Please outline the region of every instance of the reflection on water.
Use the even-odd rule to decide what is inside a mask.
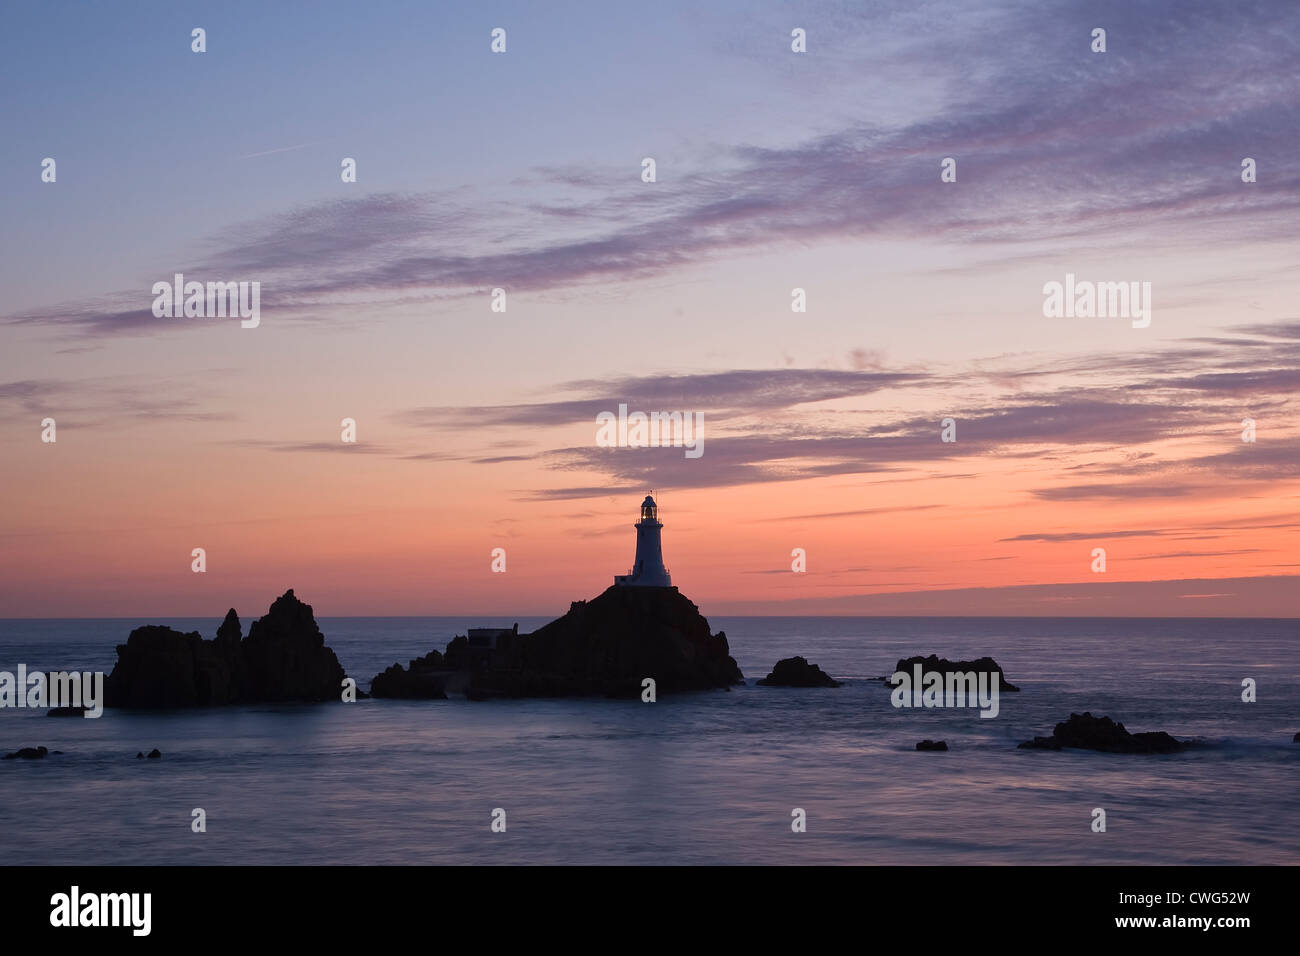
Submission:
[[[746,863],[1300,863],[1300,839],[1294,833],[1300,704],[1296,622],[768,618],[718,619],[750,684],[730,691],[639,701],[396,702],[237,708],[164,714],[109,712],[101,720],[53,719],[26,710],[0,710],[0,749],[41,744],[66,752],[42,761],[0,761],[0,840],[20,840],[28,860],[45,863]],[[933,652],[953,657],[992,654],[1022,692],[1002,695],[998,719],[979,719],[977,711],[895,710],[875,677],[890,671],[898,657]],[[138,621],[0,622],[0,667],[110,669],[116,645]],[[325,619],[321,626],[350,674],[364,682],[388,664],[425,653],[478,619]],[[1134,731],[1160,729],[1207,743],[1186,753],[1161,757],[1019,751],[1015,743],[1046,732],[1073,710],[1110,714]],[[752,686],[779,657],[802,654],[847,683],[839,689],[795,690]],[[916,753],[913,744],[924,737],[948,740],[948,753]],[[1259,703],[1240,702],[1241,678],[1257,679]],[[212,636],[218,620],[166,622]],[[1092,808],[1107,809],[1108,833],[1090,832]],[[490,832],[491,811],[506,808],[507,833]],[[207,833],[189,830],[194,807],[207,810]],[[791,833],[790,812],[807,810],[807,833]],[[165,756],[157,762],[134,758],[156,746]]]

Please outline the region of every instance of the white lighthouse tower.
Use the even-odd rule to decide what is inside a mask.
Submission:
[[[634,566],[628,574],[615,576],[615,584],[619,586],[671,587],[670,574],[663,562],[660,533],[663,526],[657,517],[657,506],[653,496],[647,495],[642,504],[640,520],[636,522],[637,540]]]

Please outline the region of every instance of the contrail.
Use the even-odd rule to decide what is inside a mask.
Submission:
[[[258,152],[239,157],[244,159],[251,158],[300,149],[312,144],[305,143],[293,146],[268,150],[262,152]]]

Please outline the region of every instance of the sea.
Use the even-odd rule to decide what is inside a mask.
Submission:
[[[0,751],[40,745],[63,752],[40,760],[0,760],[0,840],[10,864],[84,864],[1300,864],[1300,742],[1300,620],[795,617],[716,617],[747,680],[733,689],[638,700],[361,701],[162,712],[106,711],[101,719],[53,718],[40,710],[0,709]],[[116,645],[141,623],[161,623],[213,637],[220,619],[0,620],[0,670],[112,670]],[[956,659],[993,655],[1019,693],[1001,693],[997,717],[981,718],[978,709],[895,708],[881,678],[903,657],[934,653]],[[444,645],[471,626],[510,626],[515,620],[427,618],[320,618],[326,641],[363,690],[376,672]],[[1121,720],[1131,732],[1163,730],[1197,745],[1170,756],[1022,750],[1015,745],[1084,710]],[[838,688],[796,689],[756,686],[778,659],[801,654],[844,683]],[[921,739],[946,740],[948,752],[916,752]],[[522,633],[547,620],[518,619]],[[1246,680],[1254,681],[1254,702],[1243,701]],[[157,747],[162,759],[137,759]]]

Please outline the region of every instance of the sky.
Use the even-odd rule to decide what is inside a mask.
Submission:
[[[322,615],[553,614],[601,591],[632,563],[638,502],[654,489],[673,582],[708,614],[889,614],[1295,616],[1300,552],[1300,298],[1300,7],[1293,2],[907,2],[869,3],[225,3],[41,4],[6,9],[0,34],[0,442],[0,618],[257,614],[289,586]],[[260,319],[154,316],[154,284],[185,279],[260,283]],[[676,447],[603,447],[596,417],[620,407],[703,417],[702,455]],[[1045,315],[1045,284],[1084,281],[1150,283],[1150,318]]]

